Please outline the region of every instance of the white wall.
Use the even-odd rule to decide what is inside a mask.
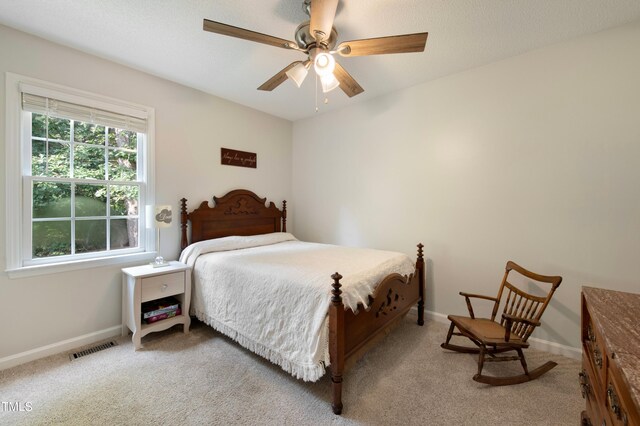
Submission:
[[[414,87],[352,107],[293,124],[293,194],[297,208],[290,216],[301,239],[400,250],[414,255],[414,244],[423,241],[428,259],[427,309],[444,314],[466,312],[464,301],[457,293],[462,290],[494,296],[508,259],[536,272],[565,277],[543,319],[547,324],[533,336],[563,345],[579,348],[580,286],[589,285],[640,293],[640,117],[640,22],[630,25],[556,45]]]
[[[279,204],[283,199],[291,199],[291,123],[245,107],[149,75],[126,67],[19,32],[0,25],[0,163],[3,171],[0,175],[0,211],[5,212],[5,144],[15,142],[5,140],[5,95],[4,72],[12,72],[83,90],[153,107],[156,114],[156,202],[172,204],[177,213],[181,196],[189,199],[191,209],[202,201],[236,188],[247,188]],[[95,333],[111,331],[121,323],[121,292],[120,267],[109,267],[10,280],[5,272],[5,223],[3,219],[0,223],[0,302],[0,363],[31,350],[37,352],[51,344],[54,349],[63,342]],[[258,156],[258,169],[220,166],[220,147],[256,152]],[[177,223],[162,232],[161,251],[166,258],[176,258],[179,253],[179,228]]]

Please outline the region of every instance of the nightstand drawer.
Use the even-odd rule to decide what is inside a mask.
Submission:
[[[145,278],[142,278],[141,283],[141,302],[144,302],[161,298],[185,292],[184,272],[178,272],[174,273]]]

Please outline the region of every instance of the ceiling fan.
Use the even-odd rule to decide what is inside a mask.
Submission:
[[[303,0],[303,9],[311,18],[298,26],[295,33],[295,42],[214,21],[204,19],[203,28],[206,31],[256,42],[291,50],[296,50],[308,56],[305,61],[294,61],[260,86],[257,90],[272,91],[289,77],[299,88],[312,65],[322,84],[323,92],[327,92],[339,86],[350,98],[365,91],[355,80],[332,56],[336,53],[343,57],[364,56],[381,54],[419,52],[424,51],[428,34],[427,32],[347,41],[336,45],[338,34],[333,24],[339,0]]]

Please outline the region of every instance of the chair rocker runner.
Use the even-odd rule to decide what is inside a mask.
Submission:
[[[531,371],[528,370],[523,350],[530,345],[526,342],[535,328],[541,324],[539,320],[563,278],[559,276],[544,276],[529,271],[509,260],[497,297],[493,297],[459,292],[465,298],[470,317],[453,315],[447,316],[451,323],[445,343],[440,344],[442,348],[465,353],[478,353],[478,372],[472,379],[481,383],[500,386],[523,383],[537,378],[557,365],[555,362],[550,361]],[[520,360],[524,373],[522,375],[499,377],[483,375],[482,371],[485,362],[515,361]],[[524,291],[507,280],[513,270],[532,281],[551,284],[546,296],[535,296]],[[476,318],[471,303],[471,298],[478,298],[494,302],[491,318]],[[454,335],[468,337],[477,347],[458,346],[449,342]],[[504,305],[499,323],[495,320],[500,305]],[[498,356],[497,354],[513,351],[518,355],[510,356]],[[457,328],[458,332],[453,331]]]

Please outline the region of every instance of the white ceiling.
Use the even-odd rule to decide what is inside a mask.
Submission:
[[[315,112],[315,80],[311,72],[300,89],[287,81],[272,92],[257,91],[257,87],[294,60],[305,59],[300,53],[202,31],[202,22],[204,18],[286,39],[293,40],[297,25],[308,18],[302,8],[302,0],[55,0],[1,0],[0,5],[0,23],[146,72],[292,121],[313,116]],[[318,98],[319,113],[370,99],[406,87],[512,56],[547,45],[640,19],[640,0],[341,0],[334,24],[340,41],[427,31],[429,35],[425,52],[348,58],[337,57],[339,61],[366,91],[350,100],[339,88],[328,94],[328,104],[324,104],[322,93]]]

